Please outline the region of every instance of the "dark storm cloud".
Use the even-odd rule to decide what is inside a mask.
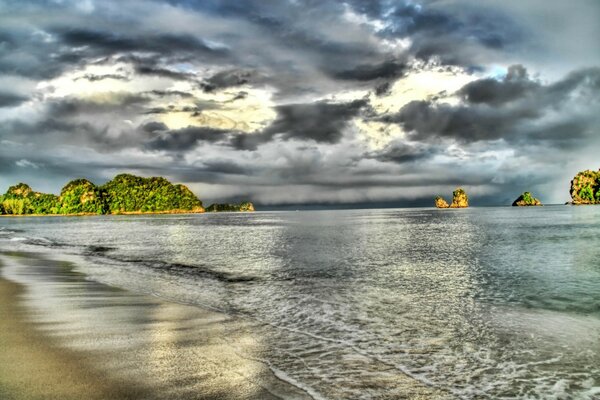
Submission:
[[[5,107],[12,107],[17,106],[28,100],[28,98],[24,96],[12,93],[2,92],[0,92],[0,108]]]
[[[148,133],[153,134],[157,132],[163,132],[168,130],[168,129],[167,125],[161,122],[153,121],[151,121],[140,126],[140,130]]]
[[[513,67],[505,79],[498,81],[487,79],[473,81],[462,88],[458,93],[463,96],[464,102],[457,105],[436,102],[431,100],[413,101],[402,107],[398,113],[388,115],[379,119],[384,122],[398,123],[409,135],[412,140],[427,141],[436,138],[449,138],[464,142],[490,141],[502,139],[506,141],[518,142],[547,140],[553,142],[577,141],[590,133],[594,122],[598,120],[597,113],[584,107],[600,102],[600,67],[574,72],[558,82],[548,85],[543,85],[528,78],[525,70],[520,67]],[[568,106],[575,96],[586,105],[579,108],[583,115],[572,116]],[[543,118],[558,111],[559,115],[547,123]]]
[[[372,158],[385,162],[393,162],[399,164],[403,164],[418,161],[422,161],[438,153],[436,148],[424,145],[420,143],[393,142],[380,151],[365,154],[365,157]]]
[[[99,30],[77,29],[71,30],[57,30],[54,32],[64,44],[76,47],[84,46],[88,46],[96,50],[98,54],[109,55],[128,52],[144,52],[155,53],[163,55],[170,54],[188,54],[201,55],[213,57],[221,57],[227,54],[226,50],[221,48],[217,49],[209,46],[200,38],[191,35],[179,34],[181,35],[161,33],[163,34],[144,33],[143,35],[126,35],[113,32]]]
[[[217,90],[244,85],[250,83],[258,78],[258,75],[256,71],[233,69],[235,70],[228,70],[219,72],[213,75],[200,84],[201,88],[206,92],[212,92]]]
[[[338,71],[333,74],[337,79],[345,80],[368,81],[379,79],[391,79],[400,77],[407,69],[406,64],[395,61],[386,61],[379,64],[364,64],[355,66],[351,69]]]
[[[192,80],[196,78],[196,74],[190,73],[182,72],[160,67],[144,65],[139,65],[135,67],[135,72],[140,75],[155,76],[177,80]]]
[[[253,134],[238,134],[234,136],[231,143],[233,147],[243,150],[255,150],[259,144],[271,141],[275,137],[285,140],[293,139],[303,141],[311,140],[318,143],[327,143],[334,144],[339,142],[342,137],[344,129],[348,126],[349,122],[368,106],[368,100],[357,100],[346,103],[334,103],[323,101],[313,103],[280,105],[276,107],[277,115],[276,119],[266,128],[262,132]]]
[[[524,29],[499,8],[477,6],[468,2],[441,2],[435,1],[386,3],[382,1],[352,1],[348,3],[355,11],[387,22],[386,27],[378,33],[384,37],[411,38],[409,53],[421,59],[428,60],[435,58],[445,64],[471,66],[478,63],[477,47],[498,51],[517,46],[525,34]]]
[[[480,103],[492,105],[499,105],[527,96],[534,94],[541,88],[540,83],[529,79],[527,72],[523,66],[511,66],[505,79],[502,82],[497,79],[489,78],[477,80],[470,83],[463,87],[458,93],[464,100],[470,103]]]
[[[237,93],[229,102],[233,102],[237,100],[242,100],[248,97],[248,92],[244,91],[241,91]]]
[[[114,74],[104,74],[100,75],[92,74],[86,74],[81,77],[75,79],[77,80],[82,79],[83,79],[87,80],[91,82],[95,82],[104,80],[109,79],[125,81],[127,81],[130,79],[128,77],[124,75]]]
[[[22,28],[10,31],[6,28],[0,28],[0,74],[13,75],[28,77],[35,79],[48,79],[56,76],[79,62],[82,57],[77,54],[68,50],[64,51],[72,54],[67,54],[58,51],[60,47],[53,43],[47,43],[41,35],[35,35],[33,31]],[[53,53],[52,59],[48,56]]]
[[[213,143],[225,139],[229,131],[219,129],[203,127],[194,127],[190,126],[185,128],[161,132],[157,130],[151,131],[154,133],[159,132],[158,136],[145,144],[146,147],[151,150],[159,150],[179,152],[183,152],[193,150],[199,142],[208,142]]]
[[[150,101],[149,97],[139,94],[132,94],[128,93],[124,94],[116,93],[110,102],[101,101],[87,100],[77,98],[67,97],[47,102],[48,112],[48,117],[56,119],[83,116],[93,114],[109,113],[129,109],[140,112],[142,106],[146,104]]]
[[[190,93],[174,90],[154,90],[145,93],[148,93],[158,97],[169,97],[171,96],[183,98],[193,98],[194,96]]]

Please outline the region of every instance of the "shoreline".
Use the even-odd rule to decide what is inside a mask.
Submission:
[[[219,313],[130,292],[85,279],[84,275],[75,271],[70,263],[47,258],[42,253],[0,252],[0,317],[3,322],[0,340],[0,398],[10,400],[33,399],[180,399],[288,399],[309,400],[313,398],[304,390],[283,379],[252,354],[260,351],[260,343],[250,333],[252,327]]]
[[[0,276],[0,316],[3,325],[0,333],[0,397],[7,400],[52,399],[124,399],[145,398],[149,396],[148,389],[132,382],[109,379],[99,371],[89,365],[84,354],[60,348],[54,339],[39,332],[34,323],[29,321],[30,312],[19,303],[26,290],[24,286],[6,279]]]
[[[105,214],[87,213],[63,214],[0,214],[0,217],[75,217],[98,216],[108,216],[131,215],[159,215],[182,214],[204,214],[206,211],[179,210],[172,210],[168,211],[142,212],[141,211],[110,213]]]

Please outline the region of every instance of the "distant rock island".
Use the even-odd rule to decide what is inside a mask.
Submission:
[[[466,193],[462,188],[457,188],[453,193],[453,200],[450,205],[440,196],[435,197],[435,206],[438,208],[468,208],[468,197]]]
[[[533,197],[530,192],[525,192],[519,196],[512,204],[512,206],[542,206],[542,204],[540,200],[536,198]]]
[[[572,204],[578,205],[589,204],[600,204],[600,171],[585,170],[585,171],[580,172],[575,176],[571,182],[570,193],[572,200]]]
[[[102,186],[98,186],[86,179],[73,180],[63,187],[59,196],[33,191],[27,184],[21,183],[10,187],[4,195],[0,196],[0,214],[9,215],[93,215],[116,214],[169,213],[203,213],[205,210],[200,199],[185,186],[180,184],[173,184],[166,179],[161,177],[144,178],[128,174],[120,174]],[[223,210],[216,206],[214,211],[255,211],[252,203],[243,203],[233,209]]]
[[[252,212],[256,210],[251,202],[243,202],[238,205],[234,204],[219,204],[215,203],[206,208],[206,212]]]

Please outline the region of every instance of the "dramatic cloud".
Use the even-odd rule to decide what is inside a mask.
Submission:
[[[247,198],[263,205],[311,203],[431,204],[433,195],[464,185],[476,204],[509,204],[521,191],[530,190],[547,203],[566,201],[566,183],[577,170],[599,167],[597,154],[600,143],[600,41],[600,4],[595,0],[573,2],[466,0],[385,1],[381,0],[277,1],[249,0],[189,1],[185,0],[75,1],[0,0],[0,186],[28,180],[37,190],[57,191],[67,179],[84,176],[100,182],[119,172],[160,175],[189,184],[205,200],[229,201]]]
[[[29,99],[26,97],[10,93],[6,93],[0,92],[0,107],[11,107],[16,106]]]
[[[591,122],[599,120],[594,111],[600,103],[600,67],[574,72],[562,80],[549,85],[543,85],[538,82],[529,80],[526,70],[520,66],[512,66],[503,80],[483,79],[474,81],[464,86],[458,93],[465,101],[457,105],[431,100],[413,101],[402,107],[398,113],[379,117],[383,122],[399,123],[412,140],[426,141],[432,138],[451,138],[462,142],[489,141],[502,139],[506,141],[549,140],[558,140],[563,145],[566,139],[577,140],[584,136],[593,134]],[[583,115],[572,116],[571,107],[590,112]],[[563,114],[552,118],[546,118],[556,113]]]

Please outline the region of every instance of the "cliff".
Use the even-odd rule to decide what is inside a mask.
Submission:
[[[206,210],[206,212],[254,212],[255,208],[251,202],[243,202],[238,205],[232,204],[211,204]]]
[[[21,215],[37,214],[42,215],[71,215],[94,214],[193,212],[205,212],[201,202],[185,185],[173,184],[161,177],[144,178],[122,173],[102,186],[97,186],[86,179],[78,179],[70,182],[63,187],[59,196],[35,192],[27,185],[22,183],[10,187],[6,193],[0,197],[0,214]]]
[[[587,170],[578,173],[571,182],[570,193],[573,204],[600,204],[600,170],[598,171]]]
[[[542,204],[540,200],[536,198],[533,197],[530,192],[525,192],[519,196],[512,204],[512,206],[542,206]]]
[[[435,197],[435,206],[438,208],[468,208],[468,197],[466,193],[462,188],[457,188],[453,193],[453,200],[450,205],[440,196]]]

